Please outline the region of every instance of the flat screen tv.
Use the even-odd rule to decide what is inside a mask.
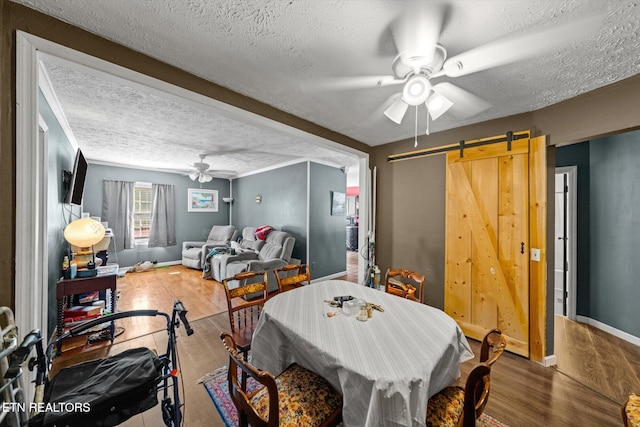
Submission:
[[[67,193],[65,203],[76,205],[81,205],[83,196],[83,192],[87,169],[87,163],[81,151],[78,149],[76,154],[72,176]]]

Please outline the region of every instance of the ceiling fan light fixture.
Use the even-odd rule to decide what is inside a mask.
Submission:
[[[402,97],[406,103],[412,106],[416,106],[425,103],[431,91],[431,84],[426,76],[422,75],[413,75],[408,81],[403,88]]]
[[[436,120],[438,118],[452,107],[454,103],[444,96],[436,92],[434,92],[428,99],[425,105],[426,105],[427,109],[432,120]]]
[[[407,110],[409,105],[401,98],[397,98],[384,112],[384,113],[389,119],[398,124],[400,124]]]
[[[199,176],[199,174],[196,170],[188,175],[191,180],[195,181]]]

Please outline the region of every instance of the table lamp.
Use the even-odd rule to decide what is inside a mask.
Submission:
[[[90,218],[82,218],[74,221],[67,225],[64,231],[64,237],[69,244],[79,247],[83,251],[91,251],[92,255],[92,262],[87,266],[90,270],[95,268],[95,255],[93,252],[93,246],[104,238],[105,234],[105,227],[99,222]]]

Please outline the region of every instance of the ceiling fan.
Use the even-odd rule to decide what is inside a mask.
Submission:
[[[436,120],[453,107],[461,116],[470,117],[492,107],[488,102],[466,90],[447,81],[434,84],[433,80],[443,77],[455,78],[528,58],[570,45],[597,30],[602,16],[591,16],[560,25],[538,30],[530,30],[518,35],[511,35],[447,58],[447,49],[438,41],[451,6],[429,2],[409,2],[410,6],[389,26],[398,53],[391,63],[392,75],[378,76],[352,77],[323,80],[318,84],[324,89],[358,89],[403,84],[402,90],[389,98],[385,104],[391,102],[384,112],[385,116],[400,125],[410,105],[416,109],[416,145],[418,108],[424,106],[427,112],[427,134],[429,134],[429,119]]]
[[[227,178],[236,175],[236,172],[231,170],[213,170],[209,169],[210,165],[204,162],[204,160],[209,154],[199,154],[200,160],[201,161],[193,163],[194,170],[188,174],[189,178],[194,181],[198,181],[199,183],[203,183],[210,182],[214,177]]]

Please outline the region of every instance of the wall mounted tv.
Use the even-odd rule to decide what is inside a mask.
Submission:
[[[81,151],[78,149],[76,154],[72,176],[68,189],[65,202],[74,205],[81,205],[87,169],[87,163]]]

